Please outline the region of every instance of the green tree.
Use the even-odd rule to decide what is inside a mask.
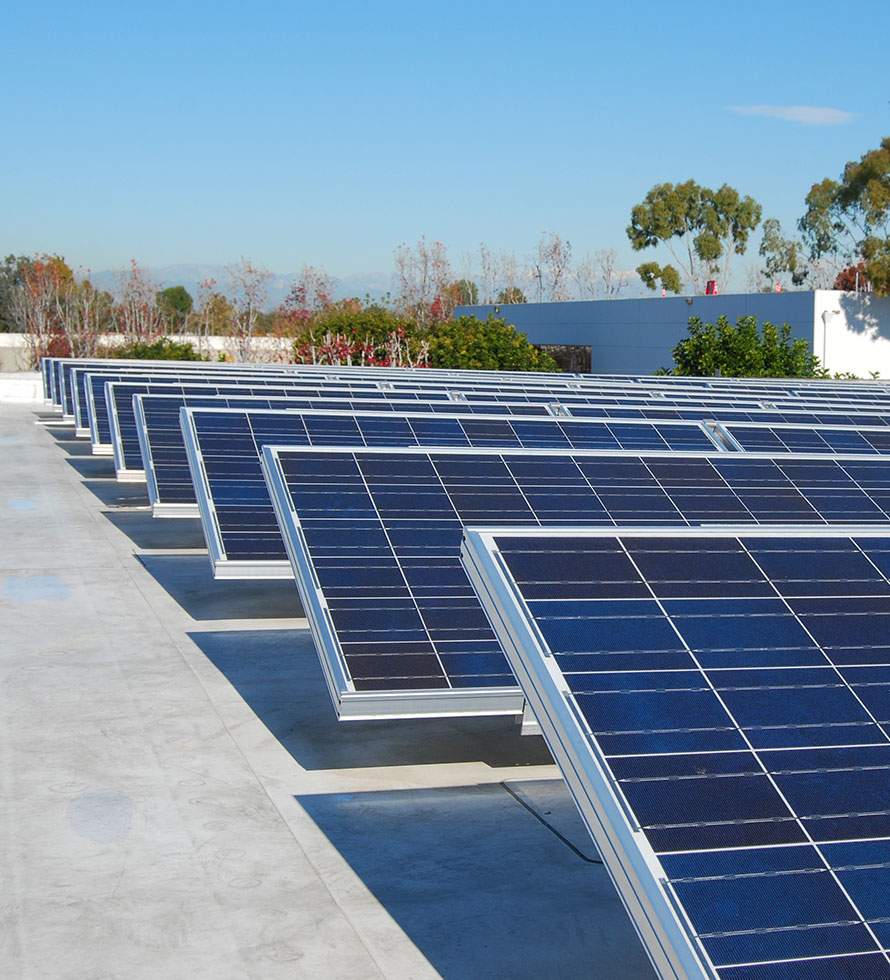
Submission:
[[[763,237],[759,250],[760,256],[766,259],[763,272],[769,284],[778,281],[785,274],[789,275],[793,286],[800,286],[805,282],[809,274],[809,269],[805,260],[802,243],[798,241],[784,237],[780,222],[773,218],[767,218],[763,225]]]
[[[667,183],[655,185],[647,194],[643,202],[633,208],[627,234],[633,248],[638,251],[660,245],[667,248],[696,293],[703,293],[707,278],[720,276],[720,292],[725,291],[732,257],[745,251],[750,233],[759,225],[762,212],[761,205],[749,196],[742,197],[737,190],[725,184],[715,191],[689,180],[678,184]]]
[[[813,259],[828,253],[839,254],[849,262],[862,261],[865,274],[878,295],[890,295],[890,137],[882,139],[880,147],[868,151],[857,161],[848,162],[838,182],[827,178],[813,185],[806,199],[807,211],[798,223]]]
[[[160,291],[156,294],[156,303],[169,328],[173,331],[181,331],[187,322],[193,308],[193,298],[183,285],[176,285]]]
[[[495,303],[501,305],[506,305],[526,303],[527,299],[521,289],[518,286],[512,285],[501,289],[496,298]]]
[[[741,316],[735,324],[731,324],[726,316],[720,316],[715,323],[704,323],[697,317],[691,317],[688,324],[689,335],[672,350],[675,366],[672,374],[688,376],[714,376],[717,372],[728,377],[813,377],[819,374],[819,363],[806,340],[791,338],[792,328],[786,322],[779,328],[766,320],[760,328],[755,316]]]
[[[364,303],[357,299],[334,301],[326,309],[315,312],[297,335],[301,342],[320,342],[325,335],[337,335],[354,336],[359,340],[381,345],[390,333],[402,329],[410,333],[416,332],[416,326],[403,316],[379,303]]]
[[[429,358],[431,367],[446,368],[527,371],[559,371],[557,364],[549,355],[530,344],[524,334],[519,332],[503,318],[497,318],[493,314],[483,321],[474,316],[463,316],[457,319],[436,324],[426,335],[429,346]]]
[[[681,293],[683,286],[679,272],[671,265],[660,266],[657,262],[648,262],[639,266],[636,270],[645,286],[653,291],[660,285],[667,291],[677,294]]]

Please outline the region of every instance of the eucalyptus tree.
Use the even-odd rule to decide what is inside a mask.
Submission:
[[[633,248],[638,251],[662,245],[668,249],[679,269],[652,262],[646,263],[637,270],[647,285],[654,289],[659,281],[667,288],[677,285],[682,272],[695,293],[704,293],[707,280],[716,279],[721,292],[725,291],[729,276],[731,260],[735,255],[744,253],[751,233],[760,224],[762,206],[750,196],[743,196],[735,189],[726,184],[714,191],[690,179],[684,182],[656,184],[647,194],[644,200],[633,208],[627,234]]]
[[[882,139],[880,147],[868,151],[857,161],[848,162],[839,180],[827,178],[813,185],[806,199],[807,211],[799,222],[799,227],[814,259],[827,254],[839,254],[850,264],[861,260],[864,273],[875,292],[881,295],[890,294],[890,137]]]

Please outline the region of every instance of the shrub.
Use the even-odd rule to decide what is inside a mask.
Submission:
[[[432,327],[428,333],[430,366],[440,368],[559,372],[557,364],[547,353],[540,351],[528,342],[525,334],[519,332],[503,318],[497,318],[491,313],[484,322],[473,316],[463,316],[456,320],[441,322]]]
[[[195,351],[190,342],[180,342],[174,341],[167,337],[163,337],[152,343],[141,341],[136,341],[117,348],[110,352],[114,356],[119,358],[161,360],[203,361],[210,359]]]

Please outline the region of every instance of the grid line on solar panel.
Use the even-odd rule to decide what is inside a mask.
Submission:
[[[165,452],[179,450],[178,462],[181,468],[176,495],[170,502],[171,506],[165,513],[171,513],[179,509],[184,502],[180,495],[189,495],[186,499],[193,498],[187,468],[185,448],[181,441],[178,416],[168,416],[169,434],[162,431],[162,419],[157,419],[150,413],[142,412],[136,417],[141,396],[137,395],[134,404],[134,417],[132,426],[123,423],[113,426],[114,452],[119,479],[146,479],[149,485],[150,501],[158,516],[165,516],[164,494],[153,474],[151,445],[158,429],[158,438],[165,440]],[[122,398],[126,400],[132,389],[125,384],[121,390],[116,383],[107,386],[111,404],[117,403],[119,391]],[[309,403],[297,400],[297,405],[287,406],[282,398],[277,404],[267,406],[276,408],[299,407],[323,408],[320,400]],[[499,409],[512,414],[524,414],[533,410],[523,408],[523,404],[503,403]],[[432,402],[425,410],[456,413],[459,409],[448,402],[437,406]],[[350,406],[357,410],[374,408],[355,399]],[[232,407],[237,404],[237,399],[225,398],[220,403],[220,407]],[[401,403],[401,411],[417,410],[421,404]],[[182,396],[181,404],[190,404],[199,396]],[[394,402],[385,404],[386,409],[393,410],[399,403]],[[477,407],[467,402],[465,411],[472,411]],[[663,420],[655,413],[649,421]],[[621,419],[623,412],[617,412],[614,417]],[[171,465],[172,461],[168,459],[164,465]],[[122,456],[124,465],[119,465]],[[547,410],[542,406],[541,414]],[[193,513],[197,513],[196,503]],[[850,418],[848,424],[854,424]]]
[[[599,388],[610,393],[607,398],[614,398],[617,393],[626,401],[635,397],[630,391],[635,385],[624,385],[624,391],[613,381],[606,385],[600,380],[592,380],[581,384],[559,381],[551,375],[548,380],[522,384],[509,376],[487,380],[471,379],[470,392],[474,387],[483,393],[489,389],[497,399],[522,397],[522,392],[528,393],[528,397],[557,397],[561,391],[567,399],[574,397],[582,400],[599,397],[592,393]],[[319,381],[319,375],[300,372],[293,366],[276,368],[268,366],[263,370],[255,366],[246,366],[236,373],[232,364],[223,370],[220,366],[207,365],[196,369],[193,364],[190,371],[176,371],[172,368],[157,368],[156,374],[164,372],[172,376],[178,373],[185,376],[222,372],[230,377],[249,373],[290,378],[294,381]],[[394,372],[395,381],[387,383],[389,387],[404,390],[406,394],[411,390],[447,386],[454,378],[430,378],[430,371],[413,372],[422,380],[409,381],[404,378],[411,373],[401,368],[402,381],[398,377],[398,371]],[[369,372],[362,375],[333,375],[322,379],[327,383],[376,384]],[[725,396],[718,393],[710,396],[712,404],[719,405]],[[652,403],[652,395],[637,399],[639,404]],[[106,436],[100,432],[99,441],[104,443]],[[104,425],[100,420],[98,424],[104,434]],[[102,385],[97,374],[95,383]],[[739,404],[735,395],[732,403]],[[380,373],[386,369],[372,369]],[[703,407],[708,403],[698,403]],[[101,402],[101,397],[94,400]]]
[[[495,405],[458,404],[445,400],[405,400],[396,393],[389,398],[385,392],[378,398],[335,396],[306,397],[293,391],[284,397],[268,398],[264,395],[222,395],[215,398],[199,395],[136,394],[133,398],[133,425],[120,430],[120,449],[115,448],[115,456],[122,455],[127,469],[150,468],[153,445],[157,442],[169,449],[179,451],[179,461],[186,462],[179,421],[179,407],[234,408],[304,409],[361,412],[384,411],[388,414],[468,415],[550,417],[548,404],[512,403],[508,402]],[[120,396],[112,384],[114,399]]]
[[[618,811],[608,809],[608,794],[614,790],[630,818],[628,829],[639,828],[663,868],[665,882],[649,880],[649,892],[671,891],[690,918],[701,947],[721,976],[737,976],[736,969],[764,963],[784,964],[799,957],[841,956],[887,950],[890,902],[883,886],[881,914],[875,914],[875,885],[864,872],[878,864],[890,869],[890,839],[882,842],[883,861],[875,861],[876,844],[852,842],[890,832],[890,748],[886,728],[888,677],[879,701],[861,689],[829,645],[805,626],[814,613],[800,613],[798,587],[786,596],[788,582],[807,581],[819,600],[826,571],[829,597],[837,602],[834,585],[841,576],[829,556],[844,554],[861,558],[858,575],[879,584],[884,612],[890,614],[890,584],[885,573],[890,542],[866,530],[867,538],[802,537],[798,528],[770,538],[739,529],[734,550],[731,538],[649,529],[616,534],[589,529],[533,533],[518,529],[466,532],[464,561],[544,726],[587,821],[608,857],[619,840],[631,865],[640,839],[623,831]],[[593,541],[624,556],[660,611],[653,621],[670,623],[677,657],[685,657],[706,682],[697,688],[695,711],[686,688],[664,687],[660,705],[645,686],[642,695],[615,684],[615,674],[576,673],[553,625],[554,617],[568,617],[569,600],[543,602],[528,596],[529,566],[513,562],[517,556],[569,555]],[[837,684],[758,687],[734,684],[740,671],[697,662],[712,645],[692,643],[680,600],[633,558],[650,552],[662,558],[680,541],[675,578],[695,585],[696,602],[701,602],[698,570],[686,561],[691,554],[752,559],[749,579],[771,587],[812,647],[828,663],[818,668],[840,678]],[[811,735],[840,711],[854,728],[871,727],[876,734],[862,745],[849,738],[834,746]],[[771,577],[761,559],[790,551],[808,560],[792,579]],[[600,600],[603,617],[586,634],[595,647],[606,642],[598,637],[623,629],[609,600]],[[779,729],[800,736],[799,744],[777,745],[762,742],[762,719],[790,721]],[[736,730],[743,738],[736,744],[690,752],[688,740]],[[647,730],[663,744],[616,749],[615,719],[624,717],[624,741]],[[653,625],[639,648],[660,656],[664,642]],[[596,603],[584,599],[588,609],[576,609],[574,631],[580,634]],[[585,756],[572,732],[575,724],[599,749]],[[610,841],[597,837],[597,814],[613,822]],[[800,723],[801,709],[818,714],[820,725]],[[860,616],[845,640],[853,646],[864,621]],[[683,744],[668,745],[665,732],[673,732]],[[670,716],[673,724],[660,731],[658,720]],[[862,775],[882,771],[881,784]],[[872,851],[869,859],[851,860],[864,849]],[[710,590],[724,601],[718,580]],[[633,908],[635,896],[623,894]]]
[[[537,449],[513,451],[541,455],[540,465],[554,468],[560,456],[572,475],[565,474],[562,487],[553,489],[550,509],[564,521],[595,519],[612,525],[661,522],[691,525],[748,521],[755,523],[841,523],[882,522],[888,519],[890,475],[879,461],[867,458],[784,457],[778,460],[753,457],[638,454]],[[239,575],[239,562],[249,562],[248,575],[260,574],[264,566],[270,575],[287,575],[285,553],[264,489],[255,471],[242,482],[206,472],[199,441],[190,447],[190,465],[199,501],[209,501],[207,512],[220,516],[220,504],[225,512],[224,521],[208,516],[204,528],[217,574]],[[263,523],[239,529],[239,510]],[[262,547],[251,550],[250,537],[262,530]],[[508,451],[492,449],[493,454],[510,455]],[[574,508],[559,510],[572,503]],[[481,456],[486,450],[473,450]]]
[[[853,429],[841,426],[777,424],[769,425],[723,423],[720,427],[726,435],[742,451],[750,452],[787,453],[866,453],[885,454],[890,453],[890,432],[885,428],[864,426]]]
[[[122,451],[129,466],[117,470],[118,480],[146,479],[150,499],[155,516],[186,516],[185,508],[191,505],[194,516],[199,516],[179,415],[180,407],[194,407],[284,412],[302,409],[318,412],[325,410],[356,413],[381,412],[387,416],[422,413],[428,416],[475,416],[496,419],[513,414],[526,418],[547,418],[549,414],[545,405],[502,403],[498,406],[463,406],[447,401],[417,401],[290,397],[271,400],[260,396],[240,397],[220,396],[216,398],[198,396],[136,395],[134,399],[135,439],[141,469],[137,468],[130,439],[122,432],[122,450],[115,449],[115,457]],[[257,452],[256,475],[260,471]]]
[[[100,447],[102,446],[97,446],[96,452],[102,452],[107,451]],[[573,385],[570,387],[575,387],[582,388],[586,386],[582,385]],[[426,372],[422,372],[420,373],[424,373]]]
[[[78,385],[72,380],[76,372],[97,371],[152,373],[162,373],[173,372],[186,373],[214,367],[219,370],[228,370],[233,376],[245,369],[260,371],[269,370],[283,372],[291,370],[285,366],[256,364],[246,365],[217,363],[211,366],[203,362],[185,362],[114,359],[61,359],[58,372],[58,386],[59,405],[66,417],[72,416],[74,411],[74,402]],[[80,383],[84,382],[82,373]]]
[[[222,563],[240,557],[249,561],[269,560],[269,546],[277,540],[277,560],[286,576],[285,548],[272,518],[271,504],[259,460],[261,444],[298,445],[441,447],[493,446],[528,450],[553,447],[574,448],[580,446],[633,447],[658,441],[662,448],[699,446],[702,453],[715,447],[706,430],[694,423],[650,424],[585,421],[551,418],[539,419],[474,416],[462,419],[456,416],[430,418],[424,415],[309,411],[281,413],[259,410],[250,412],[185,408],[181,416],[189,467],[212,561],[219,572]],[[237,511],[256,517],[262,507],[268,512],[261,553],[244,552],[248,528],[237,529]],[[255,536],[258,530],[254,524],[249,533]],[[227,508],[224,516],[220,514],[220,504]]]
[[[160,382],[108,381],[103,384],[105,397],[102,410],[91,416],[91,428],[95,423],[97,435],[94,444],[109,444],[113,446],[116,458],[126,459],[127,454],[123,442],[123,433],[132,433],[135,423],[132,400],[136,394],[162,391],[183,395],[190,393],[197,395],[214,392],[219,395],[248,396],[254,393],[260,396],[274,397],[300,396],[321,398],[327,395],[386,400],[394,396],[382,392],[372,384],[320,381],[313,378],[263,380],[251,375],[243,378],[238,384],[218,379],[209,379],[203,383],[201,379]],[[448,397],[443,393],[434,391],[429,395],[431,399]],[[410,400],[414,395],[407,391],[402,397]]]
[[[136,395],[152,393],[156,394],[178,388],[184,397],[186,391],[198,396],[200,387],[196,382],[183,385],[157,383],[135,384],[131,382],[107,382],[106,388],[111,445],[118,470],[137,469],[139,464],[135,412],[131,401]],[[388,407],[390,402],[407,402],[412,399],[416,405],[439,400],[444,404],[435,411],[454,414],[467,413],[489,413],[547,415],[552,414],[549,398],[538,401],[513,402],[509,401],[491,403],[468,401],[457,404],[448,399],[446,392],[426,389],[412,393],[406,390],[375,391],[356,387],[353,401],[368,399],[379,400],[381,407]],[[317,387],[311,393],[319,403],[328,397],[349,397],[345,392],[337,392],[337,385],[333,383],[326,389]],[[281,391],[278,397],[299,397],[301,385],[294,384],[286,386],[293,391]],[[224,395],[231,389],[230,385],[218,385],[215,389]],[[262,388],[254,386],[257,397],[262,397]],[[248,396],[251,388],[245,384],[244,397]],[[263,387],[273,387],[270,382]],[[322,404],[312,406],[322,408]]]
[[[130,430],[135,428],[137,435],[140,425],[146,440],[150,443],[153,435],[147,429],[147,423],[133,419],[133,426],[124,422],[115,427],[121,429],[119,437],[114,432],[115,458],[123,456],[126,465],[123,469],[140,469],[139,449],[136,436]],[[679,413],[653,410],[636,416],[651,421],[700,421],[701,412],[691,412]],[[625,409],[587,415],[583,418],[611,418],[622,420],[635,417],[633,411]],[[876,418],[870,415],[859,418],[845,417],[839,420],[841,424],[859,427],[871,426]],[[510,414],[532,414],[532,408],[523,409],[523,403],[502,403],[497,410],[503,410]],[[447,402],[436,411],[459,413],[460,407]],[[115,383],[109,386],[109,397],[117,403],[119,388]],[[801,420],[807,424],[814,425],[826,420],[826,415],[819,417]],[[125,386],[119,393],[125,401],[132,390]],[[471,401],[465,404],[465,411],[478,410],[479,406],[475,406]],[[548,407],[542,406],[539,414],[550,414]],[[721,442],[733,449],[729,440],[721,438]],[[373,406],[356,404],[356,409],[370,408]],[[323,408],[322,404],[314,403],[311,408]],[[556,404],[557,415],[566,414],[558,410],[562,407]],[[409,410],[408,402],[402,405],[405,411]],[[225,402],[221,402],[220,407],[230,407]],[[481,406],[483,411],[494,409]],[[866,444],[865,451],[872,451]],[[890,422],[890,414],[885,421]],[[118,438],[121,444],[118,449]]]
[[[646,388],[661,394],[667,391],[686,391],[699,390],[731,393],[746,392],[757,393],[760,397],[787,396],[803,397],[817,393],[826,396],[840,397],[861,396],[870,392],[887,394],[887,385],[872,383],[827,382],[814,380],[786,382],[774,379],[725,379],[623,376],[569,375],[562,374],[560,379],[570,379],[570,386],[584,388],[592,386],[619,388]],[[303,374],[354,376],[370,373],[379,378],[405,376],[405,369],[396,369],[311,365],[214,365],[237,370],[245,366],[254,369],[290,370]],[[478,379],[484,377],[498,381],[506,377],[516,377],[526,381],[533,379],[553,380],[553,376],[521,372],[456,371],[437,369],[424,369],[423,375],[452,378],[468,377]],[[53,358],[53,371],[62,382],[61,373],[63,369],[89,364],[118,367],[127,365],[145,370],[148,362],[137,360],[123,360],[103,358]],[[178,362],[182,368],[201,368],[202,364],[194,362]],[[153,362],[151,366],[170,367],[174,362]]]
[[[315,585],[318,566],[346,554],[357,570],[365,557],[384,558],[394,567],[403,556],[432,558],[446,568],[457,552],[460,526],[491,523],[525,523],[549,527],[574,522],[609,526],[660,522],[664,526],[688,526],[689,507],[684,514],[660,487],[660,512],[646,507],[615,514],[628,491],[637,496],[657,484],[653,471],[665,467],[694,490],[702,475],[694,469],[699,461],[714,466],[715,458],[682,458],[678,467],[672,457],[630,458],[573,452],[519,451],[394,450],[306,448],[265,447],[264,468],[295,575],[304,579],[304,603],[317,605],[316,624],[320,624],[316,639],[322,657],[340,658],[345,664],[341,672],[348,680],[349,654],[337,652],[353,631],[353,625],[327,612],[327,584]],[[774,505],[770,512],[746,511],[753,526],[758,519],[781,525],[798,518],[787,507]],[[609,499],[615,489],[615,469],[629,462],[635,466],[635,481],[622,474],[616,502]],[[796,486],[789,490],[801,498],[814,522],[823,521]],[[575,585],[576,597],[593,597],[583,580]],[[230,533],[229,558],[238,558],[238,545]],[[491,639],[484,627],[475,635],[480,643]],[[776,477],[783,477],[780,467],[766,460]],[[879,511],[874,523],[887,523],[887,513]],[[723,523],[739,523],[737,509]],[[463,603],[461,615],[470,615],[471,606]],[[399,593],[405,601],[412,595],[410,582],[407,592]],[[386,676],[381,674],[380,691],[387,689]],[[351,689],[340,689],[334,698],[351,693]],[[825,459],[803,462],[825,466]],[[365,543],[356,552],[356,539]],[[612,509],[611,514],[602,501],[603,496]]]
[[[70,370],[70,382],[72,409],[77,425],[83,429],[90,424],[89,414],[104,406],[103,379],[148,378],[168,378],[172,380],[203,377],[226,378],[233,384],[241,377],[274,378],[282,379],[296,377],[295,370],[284,365],[245,365],[199,362],[150,362],[142,361],[129,364],[113,365],[73,365]]]

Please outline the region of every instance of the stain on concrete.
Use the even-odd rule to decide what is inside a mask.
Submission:
[[[66,584],[57,576],[52,574],[41,574],[24,578],[13,576],[7,577],[4,581],[2,589],[2,595],[17,603],[56,599],[67,599],[70,595],[70,591]]]
[[[37,505],[34,501],[24,498],[14,498],[7,501],[7,505],[8,509],[19,511],[26,511],[36,509]]]
[[[98,788],[81,793],[70,802],[67,811],[68,821],[73,830],[81,836],[97,843],[112,843],[122,839],[128,835],[132,824],[133,808],[131,798],[122,792],[108,788]]]

